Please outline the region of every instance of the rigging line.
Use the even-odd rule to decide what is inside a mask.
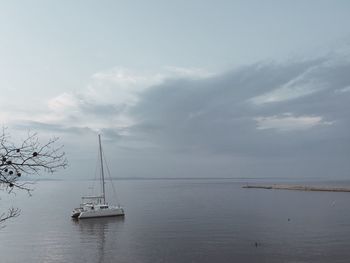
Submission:
[[[115,186],[114,186],[110,171],[103,149],[102,150],[103,159],[107,169],[107,172],[109,179],[110,180],[113,192],[113,195],[116,200],[119,206],[119,204],[118,195],[117,197]]]

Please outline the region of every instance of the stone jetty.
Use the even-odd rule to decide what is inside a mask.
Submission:
[[[286,190],[305,191],[314,191],[333,192],[350,192],[350,187],[346,188],[342,187],[334,187],[314,186],[294,185],[286,185],[274,184],[272,185],[246,185],[242,187],[244,188],[248,188],[263,189],[267,189]]]

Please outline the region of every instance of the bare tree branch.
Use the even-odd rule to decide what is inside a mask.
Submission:
[[[10,141],[10,136],[6,133],[6,129],[3,128],[2,134],[0,134],[0,187],[10,193],[17,189],[18,190],[24,190],[30,193],[29,183],[20,179],[24,175],[37,175],[42,172],[52,173],[67,166],[67,160],[63,151],[63,146],[57,146],[59,138],[55,137],[50,139],[47,143],[41,144],[36,133],[28,133],[27,138],[22,141],[19,145],[16,145]],[[0,223],[10,218],[17,217],[20,211],[18,209],[10,208],[7,214],[5,213],[0,215]]]
[[[0,224],[9,219],[12,218],[19,216],[20,212],[21,211],[17,208],[10,208],[7,213],[2,213],[0,216]]]

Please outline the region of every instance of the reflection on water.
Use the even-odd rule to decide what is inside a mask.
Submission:
[[[79,229],[78,233],[80,242],[82,247],[88,246],[87,251],[84,251],[84,257],[86,256],[90,261],[94,259],[94,262],[106,262],[105,257],[109,255],[109,250],[112,246],[115,250],[118,242],[118,234],[119,230],[124,222],[124,217],[103,217],[101,218],[93,218],[81,220],[77,219],[72,219],[72,222],[75,227]]]

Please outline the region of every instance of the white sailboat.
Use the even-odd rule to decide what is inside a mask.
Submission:
[[[105,194],[105,183],[103,163],[103,159],[101,141],[101,137],[102,136],[98,135],[99,141],[99,151],[101,166],[101,186],[102,194],[98,196],[86,196],[82,197],[82,203],[79,208],[73,209],[71,217],[79,219],[92,218],[100,217],[121,216],[125,215],[124,209],[120,205],[114,206],[109,205],[106,201]]]

